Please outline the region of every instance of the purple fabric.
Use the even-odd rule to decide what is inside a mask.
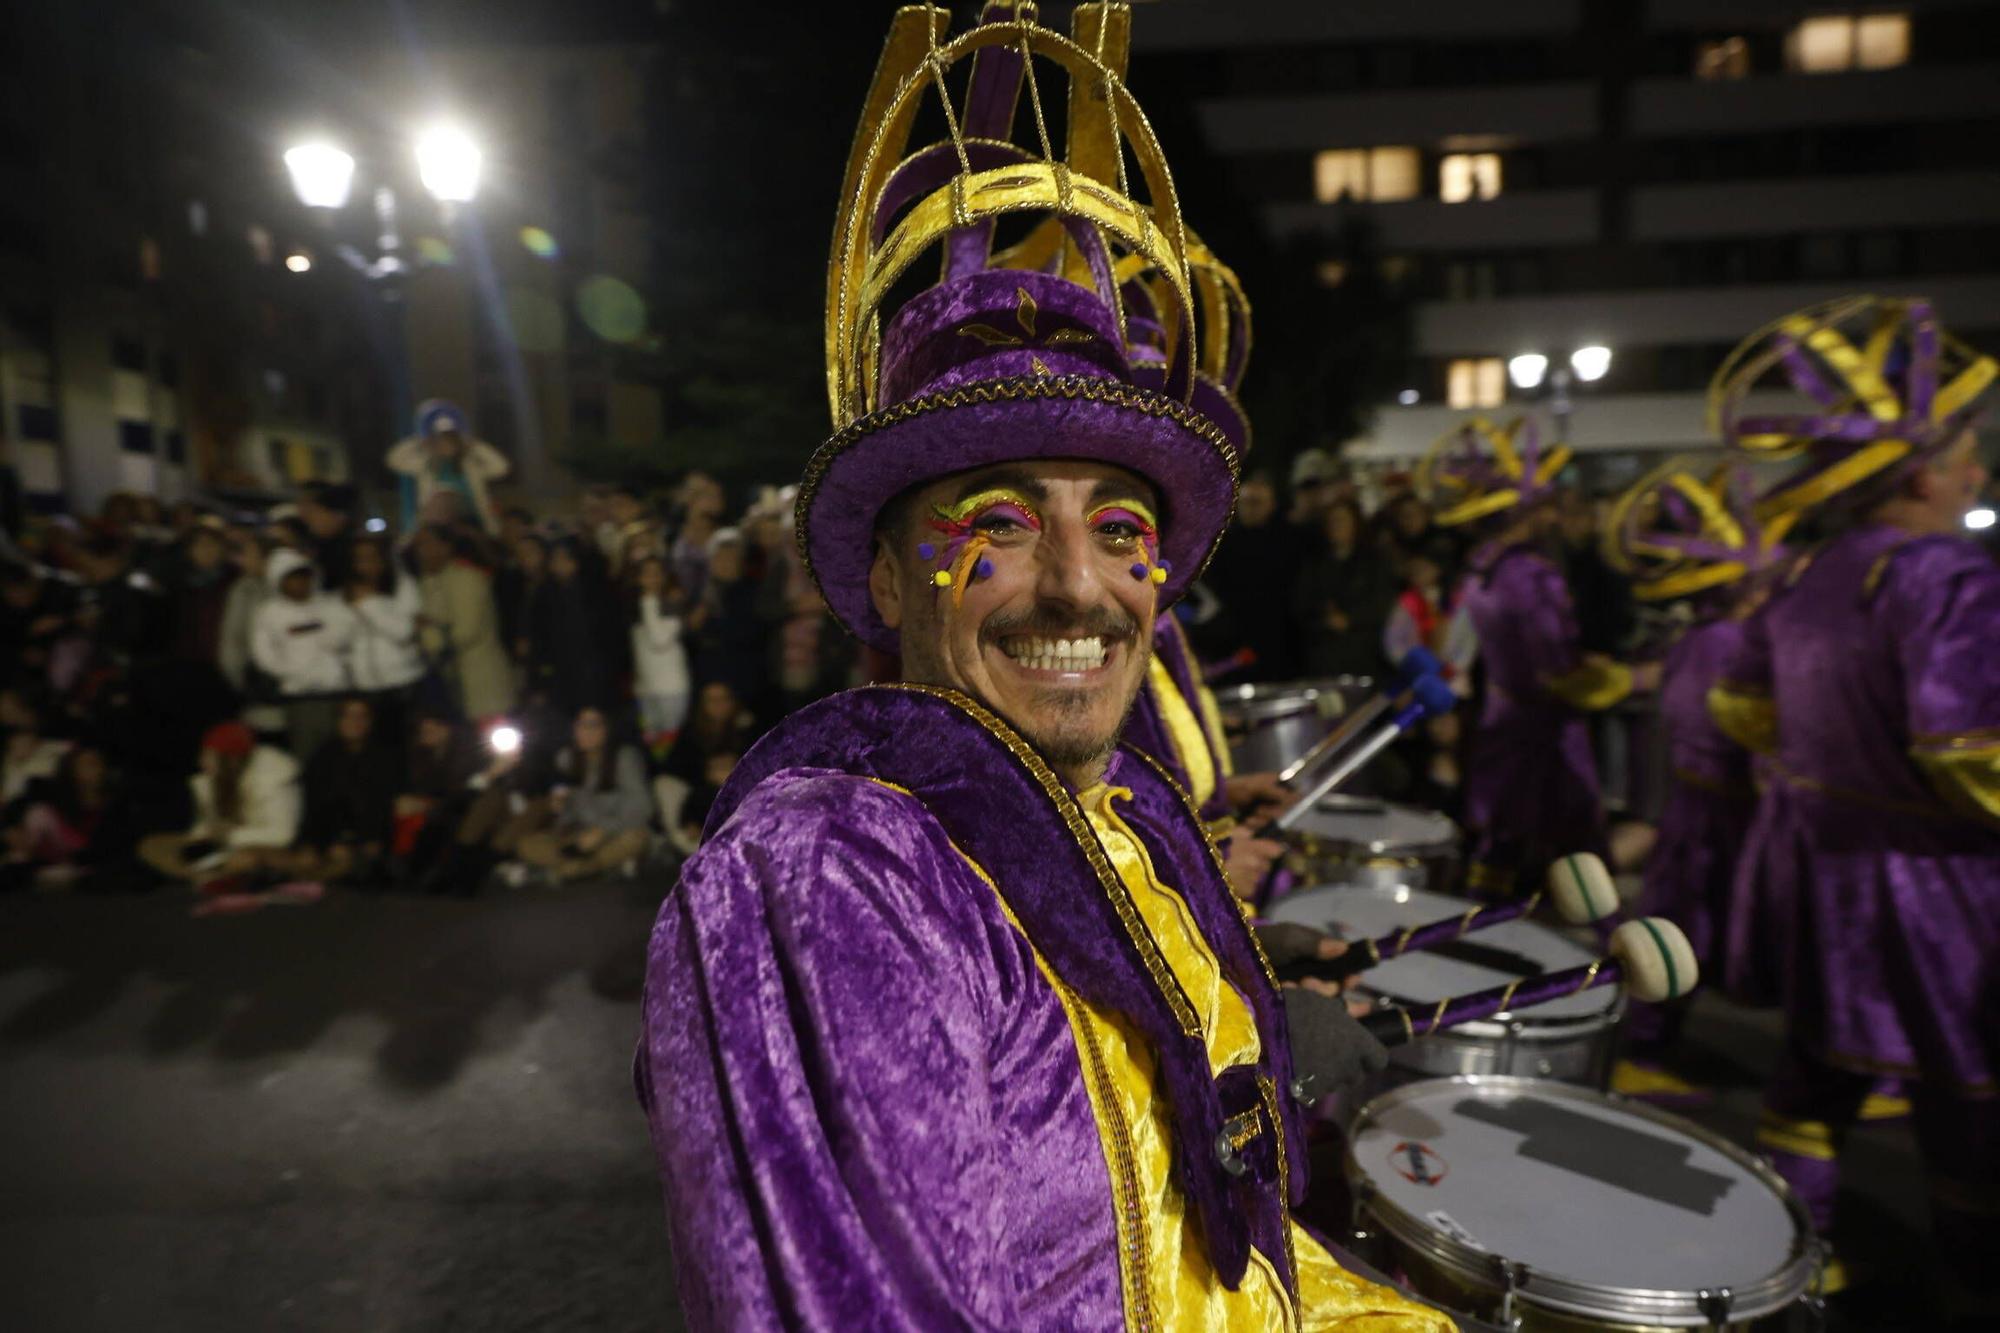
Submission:
[[[1282,1007],[1184,797],[1138,755],[1115,755],[1110,780],[1135,793],[1120,809],[1166,881],[1174,884],[1256,1019],[1265,1054],[1261,1066],[1210,1077],[1202,1043],[1183,1034],[1066,824],[1065,815],[1002,742],[949,698],[892,687],[853,690],[795,713],[747,754],[714,806],[705,841],[662,910],[651,948],[640,1083],[653,1124],[684,1293],[695,1325],[1115,1327],[1121,1318],[1110,1187],[1062,1011],[991,890],[950,850],[954,844],[988,870],[1041,956],[1090,1003],[1120,1012],[1150,1039],[1176,1127],[1175,1168],[1221,1277],[1234,1287],[1253,1243],[1281,1269],[1286,1198],[1304,1193],[1304,1154],[1294,1154],[1293,1180],[1276,1187],[1274,1144],[1250,1151],[1251,1172],[1239,1180],[1224,1173],[1212,1148],[1224,1118],[1255,1104],[1257,1072],[1288,1089],[1291,1073]],[[1304,1138],[1295,1103],[1282,1095],[1287,1133]]]
[[[1740,863],[1758,803],[1749,753],[1719,730],[1707,709],[1707,694],[1720,678],[1724,663],[1736,655],[1745,632],[1741,621],[1725,617],[1695,625],[1673,644],[1664,660],[1659,705],[1668,745],[1671,785],[1657,824],[1658,839],[1647,861],[1637,915],[1666,917],[1683,928],[1706,980],[1719,980],[1764,966],[1755,955],[1734,964],[1723,962],[1722,950]],[[1681,1006],[1633,1003],[1627,1016],[1626,1039],[1637,1048],[1660,1044],[1672,1035]]]
[[[1974,544],[1949,535],[1915,538],[1886,527],[1862,527],[1832,541],[1752,619],[1722,674],[1727,682],[1773,693],[1780,737],[1739,877],[1727,948],[1735,959],[1778,944],[1783,952],[1763,955],[1763,970],[1776,972],[1800,1047],[1814,1060],[1852,1069],[1920,1076],[1940,1086],[1994,1092],[2000,1069],[2000,831],[1946,806],[1909,755],[1914,737],[1955,735],[2000,727],[2000,569]]]
[[[1577,851],[1603,852],[1606,830],[1586,716],[1547,689],[1543,679],[1575,670],[1583,658],[1570,597],[1562,572],[1548,557],[1527,546],[1478,551],[1461,591],[1461,604],[1477,632],[1486,682],[1485,706],[1469,742],[1464,812],[1476,862],[1535,875],[1554,858]]]
[[[1125,743],[1152,758],[1183,791],[1191,792],[1194,785],[1166,726],[1150,679],[1128,716],[1123,735]],[[1203,722],[1203,712],[1195,685],[1198,666],[1184,632],[1170,615],[1157,618],[1152,650],[1167,670],[1183,700],[1198,722]],[[1199,809],[1200,818],[1209,823],[1230,814],[1225,785],[1226,780],[1219,757],[1210,753],[1209,757],[1214,784],[1211,796]]]

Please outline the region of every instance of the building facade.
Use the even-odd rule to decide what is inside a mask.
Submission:
[[[1703,388],[1738,338],[1797,306],[1859,289],[1931,295],[1952,327],[1991,347],[2000,329],[2000,5],[1964,0],[1845,6],[1761,0],[1429,0],[1421,5],[1381,0],[1173,0],[1142,9],[1134,42],[1152,83],[1170,79],[1189,90],[1208,149],[1221,158],[1238,202],[1256,210],[1272,240],[1332,235],[1356,211],[1373,221],[1393,276],[1415,301],[1415,346],[1405,388],[1348,449],[1354,458],[1409,459],[1471,407],[1505,412],[1547,396],[1510,383],[1508,360],[1538,352],[1560,367],[1579,346],[1612,349],[1609,373],[1573,391],[1572,438],[1582,451],[1625,456],[1612,473],[1628,472],[1644,453],[1704,444]],[[1333,263],[1317,279],[1346,280]]]

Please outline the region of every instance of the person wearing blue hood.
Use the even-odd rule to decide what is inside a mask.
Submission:
[[[392,446],[385,459],[390,469],[402,475],[403,527],[411,530],[429,497],[441,489],[460,495],[463,509],[474,516],[488,534],[497,530],[497,516],[487,487],[509,473],[511,464],[496,447],[473,436],[465,413],[457,405],[441,399],[431,399],[418,406],[414,434]]]

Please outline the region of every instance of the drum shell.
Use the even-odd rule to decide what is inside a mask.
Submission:
[[[1405,888],[1449,893],[1456,885],[1462,856],[1462,837],[1449,819],[1431,812],[1343,795],[1324,796],[1314,811],[1289,832],[1285,866],[1305,884],[1354,886],[1382,890]],[[1367,838],[1316,831],[1311,823],[1323,810],[1330,815],[1365,809],[1379,809],[1387,815],[1434,826],[1418,838],[1407,835]]]
[[[1341,677],[1319,680],[1220,687],[1215,692],[1236,772],[1246,773],[1280,771],[1305,754],[1332,729],[1334,722],[1372,694],[1372,682],[1365,678]]]
[[[1808,1215],[1766,1163],[1712,1133],[1657,1108],[1609,1095],[1573,1091],[1568,1097],[1592,1098],[1705,1143],[1780,1196],[1804,1251],[1752,1289],[1739,1294],[1744,1316],[1714,1323],[1691,1308],[1695,1292],[1626,1290],[1566,1281],[1547,1274],[1534,1275],[1516,1295],[1513,1313],[1526,1333],[1666,1333],[1690,1329],[1771,1330],[1787,1327],[1790,1313],[1808,1290],[1814,1269]],[[1506,1288],[1501,1265],[1492,1255],[1469,1249],[1381,1197],[1356,1157],[1358,1137],[1396,1092],[1358,1107],[1351,1119],[1341,1171],[1363,1257],[1388,1271],[1400,1273],[1410,1287],[1427,1299],[1478,1318],[1494,1319]],[[1451,1084],[1467,1088],[1530,1089],[1546,1085],[1518,1078],[1462,1077],[1415,1085],[1404,1094]]]

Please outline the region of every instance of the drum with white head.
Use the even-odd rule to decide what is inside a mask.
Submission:
[[[1316,680],[1218,687],[1214,692],[1237,773],[1281,771],[1312,748],[1343,716],[1372,695],[1373,685],[1367,678],[1341,677]]]
[[[1372,1232],[1385,1266],[1401,1268],[1415,1290],[1450,1308],[1522,1330],[1747,1329],[1794,1306],[1815,1282],[1818,1254],[1804,1210],[1766,1164],[1710,1132],[1645,1104],[1562,1084],[1508,1078],[1464,1077],[1409,1084],[1364,1105],[1350,1128],[1343,1169],[1354,1200],[1357,1232]]]
[[[1455,883],[1461,847],[1460,831],[1449,817],[1433,810],[1349,795],[1324,795],[1312,809],[1299,816],[1290,831],[1287,867],[1309,884],[1353,884],[1435,890]]]
[[[1577,992],[1540,1005],[1455,1027],[1394,1049],[1391,1066],[1407,1075],[1501,1074],[1553,1079],[1599,1087],[1607,1081],[1623,1004],[1620,988],[1608,986]],[[1359,975],[1360,992],[1420,1010],[1451,997],[1502,986],[1521,978],[1590,964],[1599,954],[1536,922],[1516,919],[1440,946],[1395,957]],[[1309,925],[1344,939],[1364,940],[1460,914],[1478,906],[1471,901],[1400,885],[1325,885],[1296,892],[1276,902],[1266,914],[1272,919]]]

